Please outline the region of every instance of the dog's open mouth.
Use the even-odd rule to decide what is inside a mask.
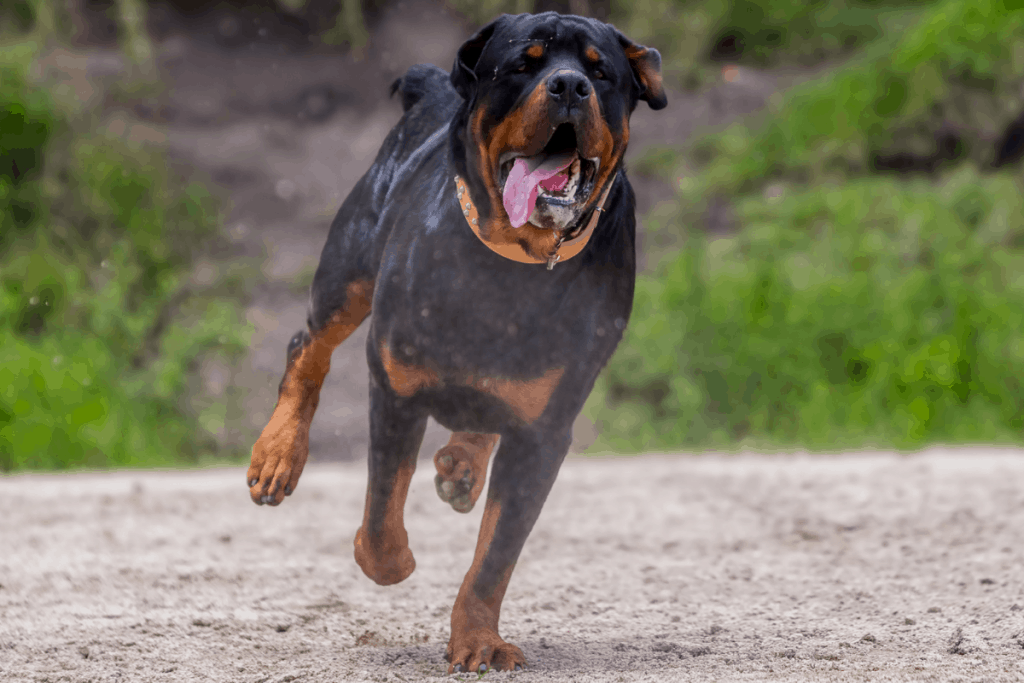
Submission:
[[[556,128],[542,152],[533,156],[512,156],[501,163],[501,176],[503,204],[513,227],[520,227],[533,217],[551,227],[563,227],[576,216],[591,194],[598,165],[597,160],[581,158],[578,153],[575,128],[570,124],[562,124]]]

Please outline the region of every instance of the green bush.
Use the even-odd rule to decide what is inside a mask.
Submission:
[[[766,2],[755,0],[732,0],[718,22],[717,32],[704,39],[709,42],[729,37],[735,41],[736,61],[754,66],[770,66],[788,63],[812,65],[834,57],[847,54],[883,37],[887,31],[897,30],[906,19],[917,15],[919,10],[932,4],[935,0],[835,0]]]
[[[31,85],[26,76],[34,51],[25,46],[0,49],[0,472],[23,468],[52,469],[78,466],[161,465],[194,461],[202,451],[214,448],[213,434],[223,420],[224,404],[214,405],[201,415],[190,410],[183,395],[195,363],[210,353],[237,356],[244,347],[244,327],[237,305],[192,289],[188,283],[195,245],[213,233],[218,215],[212,197],[198,184],[179,190],[171,185],[161,153],[130,146],[118,137],[88,133],[89,124],[72,124],[82,113],[66,112],[53,103],[44,89]]]
[[[718,42],[731,37],[735,53],[719,53],[719,59],[760,68],[793,65],[813,66],[827,60],[846,56],[899,31],[935,0],[820,0],[813,2],[798,0],[759,1],[755,0],[703,0],[695,2],[676,0],[614,0],[610,19],[633,39],[656,46],[662,54],[664,76],[667,82],[694,88],[718,76],[708,61]]]
[[[680,189],[674,209],[665,204],[645,221],[650,240],[679,249],[660,256],[638,283],[635,312],[625,339],[587,408],[604,429],[599,447],[621,450],[691,447],[803,447],[822,450],[875,446],[911,448],[929,443],[1019,442],[1024,420],[1024,335],[1021,324],[1024,307],[1024,185],[1012,175],[987,173],[994,138],[1024,106],[1024,11],[1009,12],[996,0],[946,1],[924,12],[912,29],[878,44],[840,70],[789,91],[757,127],[738,125],[698,143],[690,154],[650,153],[638,168],[671,177]],[[936,159],[936,132],[952,129],[968,147],[957,166],[936,164],[928,175],[912,181],[876,174],[876,154],[901,152]],[[686,229],[700,223],[712,197],[732,203],[735,235],[707,236]]]
[[[792,89],[782,97],[773,115],[765,124],[752,128],[739,124],[703,141],[695,150],[693,165],[701,168],[697,194],[746,192],[770,180],[801,182],[841,179],[873,172],[878,155],[906,154],[943,161],[943,150],[937,148],[937,135],[949,134],[961,140],[957,155],[985,165],[993,160],[994,141],[1024,106],[1024,11],[1007,11],[999,0],[946,1],[923,13],[920,20],[906,32],[872,47],[848,66],[835,73]]]
[[[862,179],[840,186],[810,188],[769,201],[756,197],[741,200],[737,210],[744,229],[733,237],[692,236],[678,255],[638,282],[634,314],[624,340],[587,407],[604,431],[597,447],[624,450],[690,447],[804,447],[823,450],[875,446],[915,447],[930,442],[1018,442],[1024,419],[1024,198],[1024,182],[1008,175],[982,177],[967,166],[936,187],[925,181],[903,184],[884,179]]]

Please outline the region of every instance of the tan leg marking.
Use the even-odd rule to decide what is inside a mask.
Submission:
[[[321,330],[311,336],[309,343],[295,350],[289,359],[279,391],[279,399],[271,418],[253,448],[251,463],[247,473],[251,497],[255,503],[277,505],[295,489],[308,455],[309,427],[318,404],[322,384],[330,368],[330,362],[332,351],[354,331],[370,312],[373,288],[373,281],[358,281],[348,285],[346,305],[333,315],[329,323]]]

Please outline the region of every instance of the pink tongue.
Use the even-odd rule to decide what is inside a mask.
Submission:
[[[520,157],[516,159],[505,184],[503,194],[503,204],[513,227],[518,228],[525,224],[535,207],[539,185],[550,191],[558,191],[568,183],[568,173],[561,173],[575,160],[575,152],[551,157],[543,155],[527,158]]]

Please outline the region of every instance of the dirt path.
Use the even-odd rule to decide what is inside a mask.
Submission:
[[[526,672],[485,677],[526,681],[782,680],[795,681],[1022,681],[1024,668],[1024,453],[975,451],[826,457],[655,457],[569,460],[518,565],[505,604],[502,634],[522,647],[532,667]],[[248,501],[240,469],[187,472],[15,476],[0,480],[0,679],[7,681],[412,681],[442,679],[449,611],[472,551],[481,510],[460,516],[436,499],[427,462],[416,475],[407,508],[407,525],[419,568],[404,584],[381,589],[362,576],[352,558],[352,537],[361,515],[366,474],[362,463],[312,465],[294,496],[278,509],[258,508]]]

